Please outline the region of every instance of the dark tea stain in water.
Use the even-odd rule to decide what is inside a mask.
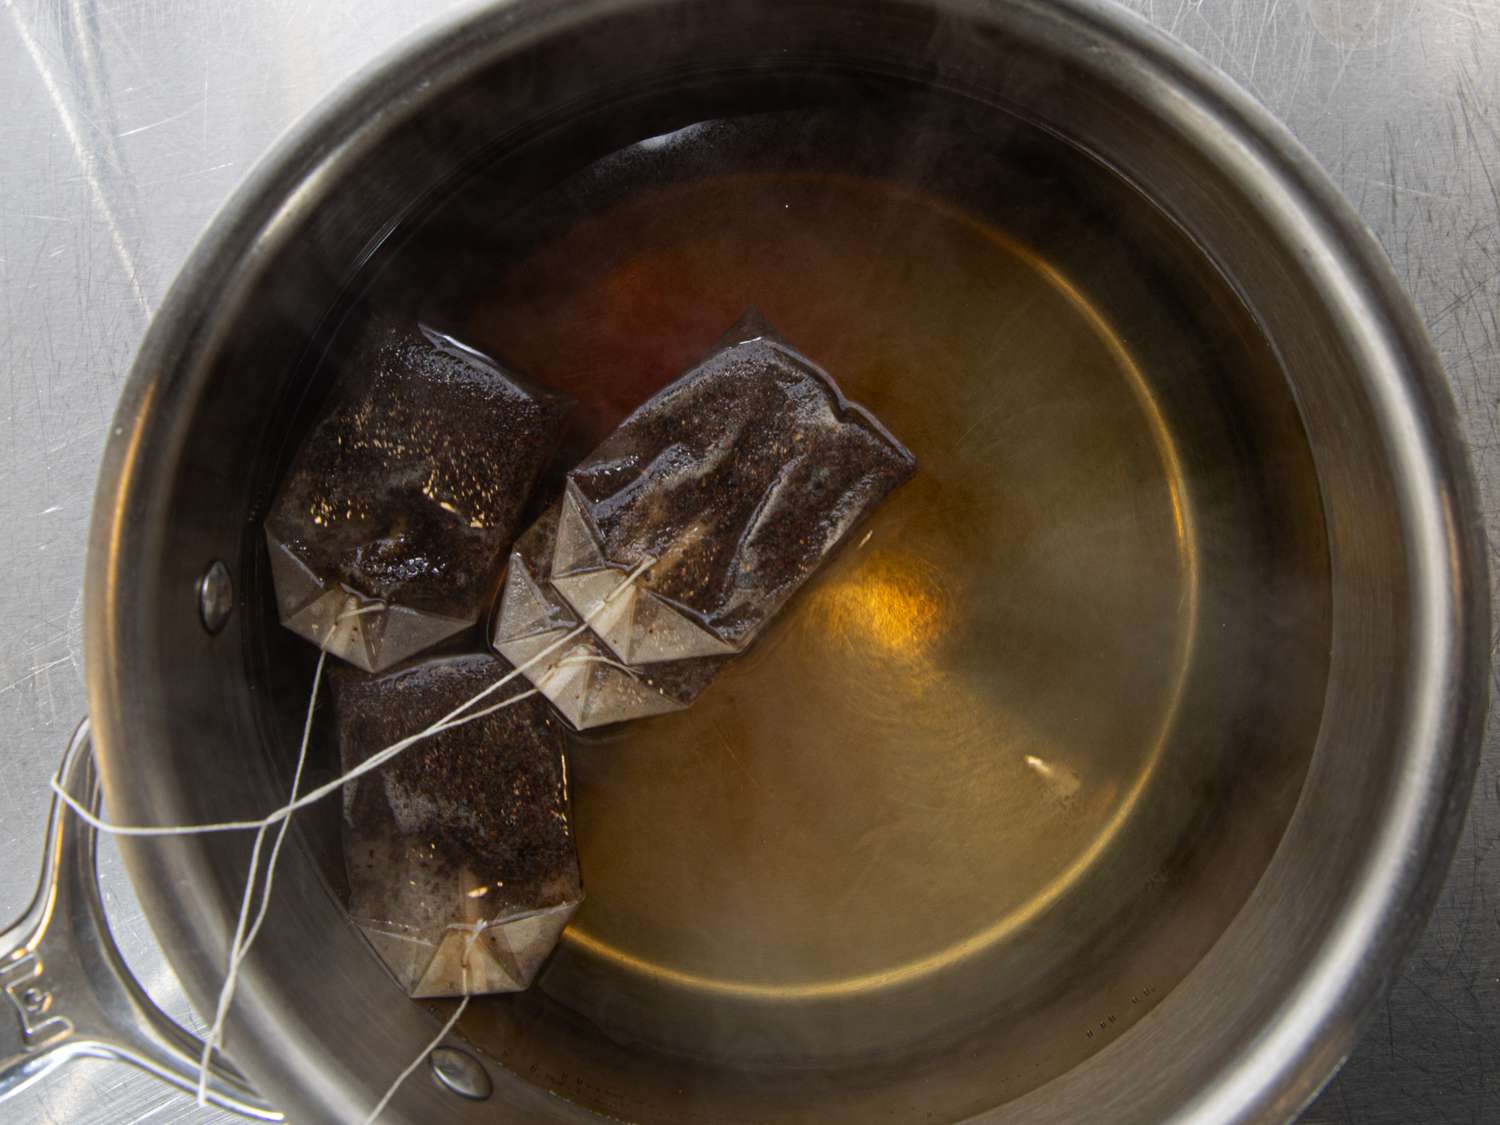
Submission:
[[[643,191],[570,227],[506,269],[460,327],[517,369],[581,401],[574,444],[586,452],[632,408],[696,361],[747,308],[755,308],[915,452],[920,467],[758,644],[688,711],[631,725],[574,749],[576,815],[588,896],[548,986],[577,1006],[566,959],[585,959],[673,987],[750,1000],[850,995],[914,982],[1025,930],[1104,853],[1151,772],[1174,710],[1194,623],[1193,549],[1173,451],[1123,341],[1085,298],[1026,247],[941,200],[908,186],[841,173],[746,172]]]

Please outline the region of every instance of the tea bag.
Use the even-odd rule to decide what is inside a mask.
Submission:
[[[592,454],[568,474],[563,497],[517,541],[511,555],[491,640],[510,662],[523,666],[587,619],[591,628],[526,669],[526,674],[577,729],[683,708],[704,689],[727,659],[743,651],[847,535],[916,468],[913,456],[864,409],[846,400],[831,377],[778,338],[753,312],[738,322],[709,356],[635,410]],[[622,589],[622,576],[644,562],[650,568]]]
[[[393,973],[414,998],[517,991],[528,987],[583,897],[571,824],[562,725],[540,697],[531,696],[486,716],[434,736],[346,786],[344,828],[351,915]],[[332,710],[343,769],[349,769],[414,731],[414,717],[444,715],[510,670],[505,662],[487,653],[424,658],[372,676],[342,667],[332,677]]]
[[[343,659],[370,671],[381,670],[474,624],[492,600],[525,503],[556,444],[569,401],[526,383],[448,336],[389,323],[378,326],[357,347],[332,401],[298,452],[264,524],[282,624]]]

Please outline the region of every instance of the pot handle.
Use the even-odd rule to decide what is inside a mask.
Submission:
[[[188,1093],[196,1092],[202,1043],[157,1008],[127,967],[109,930],[98,883],[96,831],[53,795],[41,878],[34,901],[20,919],[0,933],[0,1101],[75,1058],[107,1058],[129,1063]],[[263,1121],[283,1120],[224,1059],[216,1057],[210,1071],[206,1097],[212,1105]],[[87,807],[99,808],[99,788],[86,719],[74,734],[60,768],[61,787]]]

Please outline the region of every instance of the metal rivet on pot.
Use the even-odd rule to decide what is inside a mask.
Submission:
[[[491,1080],[483,1066],[467,1052],[451,1047],[439,1047],[430,1052],[429,1061],[434,1077],[439,1084],[463,1097],[478,1100],[488,1099],[493,1089]]]
[[[229,571],[224,562],[215,560],[205,571],[198,584],[200,618],[205,629],[211,634],[216,634],[225,626],[233,607],[233,586]]]

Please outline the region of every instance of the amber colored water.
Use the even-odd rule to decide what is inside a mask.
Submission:
[[[1321,549],[1255,550],[1256,440],[1274,447],[1280,472],[1301,473],[1306,454],[1289,404],[1240,415],[1224,389],[1276,380],[1274,356],[1189,244],[1139,202],[1105,172],[1072,156],[1051,166],[1028,142],[1000,179],[983,208],[915,178],[828,167],[777,168],[762,156],[695,176],[587,172],[588,187],[529,211],[488,213],[483,182],[452,203],[453,228],[488,235],[393,275],[392,287],[429,284],[423,315],[579,403],[564,463],[583,454],[639,402],[690,365],[752,307],[913,450],[919,470],[689,710],[577,739],[570,755],[576,828],[588,898],[536,991],[487,1010],[472,1035],[535,1081],[611,1113],[648,1115],[672,1081],[641,1061],[652,1051],[724,1068],[898,1056],[956,1026],[988,1023],[1012,1066],[995,1073],[979,1047],[952,1062],[951,1107],[975,1109],[1064,1069],[1128,1027],[1186,972],[1249,891],[1286,815],[1311,742],[1321,690],[1317,608],[1306,609],[1309,662],[1261,729],[1242,723],[1266,685],[1250,635],[1279,578],[1319,591]],[[1175,892],[1186,840],[1207,832],[1247,760],[1263,771],[1242,814],[1254,836],[1171,938],[1128,954],[1120,919]],[[593,1031],[632,1052],[606,1088],[588,1085],[568,1060],[612,1050]],[[1317,530],[1313,502],[1271,518]],[[1029,182],[1068,185],[1055,199],[1021,194]],[[1245,747],[1260,738],[1284,748],[1257,758]]]
[[[747,657],[735,664],[689,712],[632,726],[574,753],[576,809],[591,897],[570,938],[589,954],[657,965],[727,986],[818,988],[873,974],[910,971],[1035,908],[1102,839],[1152,765],[1192,622],[1187,533],[1177,522],[1170,455],[1127,353],[1108,325],[1030,250],[921,191],[848,175],[745,173],[647,192],[575,226],[514,266],[469,324],[486,341],[502,342],[506,361],[583,402],[588,444],[696,359],[745,309],[754,307],[916,452],[920,470]]]

